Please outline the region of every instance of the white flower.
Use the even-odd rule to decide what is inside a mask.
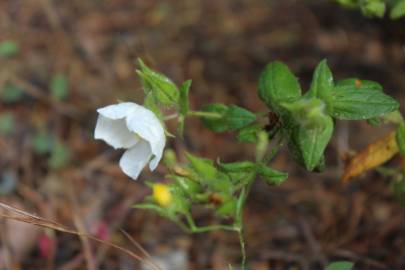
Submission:
[[[121,158],[119,164],[124,173],[136,180],[141,171],[149,161],[149,166],[151,170],[155,169],[161,159],[166,140],[164,129],[161,123],[154,113],[146,108],[135,103],[125,102],[104,107],[97,110],[99,114],[94,135],[95,139],[101,139],[116,149],[121,148],[127,149]]]

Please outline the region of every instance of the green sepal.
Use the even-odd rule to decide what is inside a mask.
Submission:
[[[168,208],[168,210],[174,213],[188,214],[191,205],[189,200],[186,199],[184,195],[185,195],[183,190],[182,187],[180,187],[176,185],[171,185],[170,187],[170,191],[172,195],[172,200]]]
[[[322,127],[326,125],[329,117],[326,113],[326,109],[325,102],[318,98],[313,97],[311,98],[302,98],[294,102],[288,103],[283,103],[282,106],[288,111],[290,116],[301,126],[307,129]]]
[[[196,157],[188,153],[187,152],[186,156],[190,163],[190,166],[193,170],[198,178],[198,181],[202,184],[206,186],[214,191],[228,191],[233,189],[231,180],[229,176],[224,173],[218,171],[218,170],[214,165],[213,161],[208,159]]]
[[[164,75],[153,70],[146,66],[142,60],[138,59],[140,70],[137,70],[137,73],[140,79],[146,94],[152,93],[156,100],[160,103],[167,106],[177,106],[178,104],[180,94],[178,89],[174,82]]]
[[[145,95],[144,104],[144,106],[153,112],[161,121],[163,120],[163,116],[156,99],[152,92],[150,92]]]
[[[184,193],[185,194],[191,198],[194,199],[197,193],[201,192],[201,186],[195,181],[189,178],[181,176],[175,175],[168,175],[168,178],[174,180],[174,181],[177,185]]]
[[[307,170],[312,171],[318,166],[322,159],[324,151],[330,140],[333,132],[333,121],[331,117],[327,116],[324,124],[308,129],[298,125],[293,128],[289,131],[289,141],[288,145],[290,152],[295,160],[300,164],[304,166]]]
[[[208,159],[202,158],[197,157],[189,153],[185,153],[187,158],[190,163],[191,167],[199,176],[203,176],[203,177],[212,179],[216,177],[218,173],[218,172],[217,168],[213,165],[213,161]]]

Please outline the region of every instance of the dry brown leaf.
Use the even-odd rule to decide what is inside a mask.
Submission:
[[[350,179],[359,175],[366,171],[376,167],[384,163],[392,158],[398,151],[398,149],[395,138],[395,131],[392,131],[383,137],[368,146],[354,156],[350,161],[346,167],[343,175],[341,179],[346,184]]]

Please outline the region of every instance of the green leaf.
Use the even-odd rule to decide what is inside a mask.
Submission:
[[[362,120],[380,116],[398,109],[399,104],[396,100],[379,90],[371,89],[366,89],[346,86],[342,88],[339,87],[335,89],[332,95],[332,102],[333,102],[331,115],[335,118],[347,120]]]
[[[216,113],[220,115],[220,117],[214,118],[205,117],[202,119],[205,126],[211,130],[215,132],[220,132],[236,130],[244,127],[250,124],[256,120],[256,115],[249,111],[243,108],[233,105],[227,106],[223,104],[215,103],[207,105],[203,109],[203,111],[208,112]]]
[[[258,138],[258,133],[262,131],[263,131],[263,129],[262,125],[258,124],[254,124],[247,126],[240,129],[238,134],[237,134],[236,138],[238,142],[255,143],[257,142]]]
[[[395,3],[390,12],[390,18],[393,19],[397,19],[403,16],[405,16],[405,0],[400,0]]]
[[[339,91],[356,88],[356,89],[361,90],[378,90],[382,91],[383,89],[382,85],[377,82],[369,80],[363,80],[356,78],[349,78],[347,79],[339,80],[336,84],[334,91]]]
[[[240,161],[242,162],[224,163],[219,163],[218,165],[221,170],[228,173],[231,172],[250,172],[256,169],[257,166],[256,163],[254,163],[250,161]]]
[[[64,167],[69,163],[70,159],[70,152],[68,146],[65,145],[59,142],[57,142],[53,145],[52,149],[51,154],[48,161],[48,165],[51,169],[56,170],[60,169]]]
[[[22,99],[24,92],[21,88],[10,84],[6,84],[0,92],[0,98],[3,102],[8,103],[14,103],[19,101]]]
[[[401,155],[405,157],[405,124],[403,121],[398,127],[396,131],[395,138],[396,136],[396,142],[398,146],[399,151],[401,154]]]
[[[384,0],[362,0],[361,3],[360,7],[362,12],[365,16],[373,17],[373,16],[381,18],[384,16],[386,6]]]
[[[306,94],[306,96],[319,98],[325,102],[328,110],[331,105],[331,93],[334,87],[333,76],[331,71],[327,64],[327,61],[324,59],[319,63],[314,72],[312,81],[310,89]]]
[[[0,135],[8,135],[14,130],[15,122],[14,115],[11,113],[6,113],[8,112],[0,114]]]
[[[223,191],[230,192],[233,190],[231,181],[228,175],[224,173],[218,171],[218,170],[214,165],[212,160],[197,157],[190,154],[186,152],[186,156],[190,163],[191,168],[195,172],[198,177],[198,181],[202,184],[206,186],[214,191]]]
[[[60,100],[64,100],[67,97],[68,93],[68,82],[66,76],[63,74],[55,74],[52,78],[49,86],[51,91],[51,95],[56,99],[62,101]]]
[[[218,172],[217,168],[213,165],[213,161],[208,159],[202,158],[197,157],[189,153],[186,153],[186,156],[192,168],[198,175],[203,176],[207,178],[213,179],[217,177]]]
[[[357,6],[357,0],[336,0],[338,3],[345,7],[350,8],[356,8]]]
[[[165,208],[163,208],[157,205],[150,203],[140,203],[142,204],[137,204],[132,207],[139,209],[151,210],[158,214],[158,215],[162,217],[171,219],[172,220],[176,220],[175,214]]]
[[[288,177],[288,173],[283,172],[272,169],[267,166],[263,164],[261,164],[258,168],[258,172],[259,174],[266,182],[267,183],[271,185],[279,185],[285,181]]]
[[[203,108],[203,111],[209,112],[216,113],[220,115],[220,117],[216,118],[203,118],[202,120],[205,126],[212,131],[217,132],[223,132],[227,130],[228,130],[227,124],[224,118],[228,110],[228,106],[218,103],[215,103],[207,105]]]
[[[5,57],[3,58],[11,57],[15,55],[19,52],[19,47],[18,43],[12,40],[6,40],[0,43],[0,57]]]
[[[367,120],[368,124],[374,127],[376,127],[380,126],[382,121],[381,122],[381,118],[377,117],[372,117],[374,118],[371,118]]]
[[[256,115],[253,113],[243,108],[239,107],[235,105],[230,105],[224,117],[228,130],[234,130],[239,129],[246,126],[250,124],[256,120]]]
[[[267,106],[277,114],[282,114],[283,109],[279,107],[281,103],[293,101],[297,99],[301,96],[301,89],[298,80],[285,64],[276,61],[267,65],[261,75],[259,79],[258,88],[258,93],[260,98],[265,102]]]
[[[290,152],[295,160],[299,163],[305,166],[307,170],[312,171],[319,165],[322,160],[324,151],[330,140],[333,132],[333,121],[331,117],[327,116],[326,119],[325,124],[313,127],[309,129],[302,126],[298,125],[291,129],[289,135],[290,139],[288,144]]]
[[[339,262],[334,262],[328,265],[325,269],[326,270],[351,270],[353,268],[354,264],[352,262],[344,261],[337,261]]]
[[[173,185],[170,190],[172,194],[172,201],[169,206],[169,211],[173,212],[174,213],[180,213],[185,214],[189,212],[190,206],[190,202],[184,197],[182,189],[178,187]]]
[[[157,101],[164,105],[169,106],[174,106],[178,105],[179,95],[180,95],[179,91],[177,87],[169,78],[164,75],[153,70],[146,66],[141,59],[137,59],[140,66],[140,70],[137,70],[138,75],[144,88],[146,94],[151,92]]]

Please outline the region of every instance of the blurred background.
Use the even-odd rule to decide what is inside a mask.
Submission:
[[[285,62],[299,78],[304,90],[308,88],[314,67],[321,59],[326,58],[337,79],[355,76],[380,82],[386,91],[404,104],[405,78],[405,20],[368,19],[358,12],[343,9],[329,1],[211,0],[156,1],[152,0],[0,0],[0,201],[78,230],[121,245],[135,252],[141,253],[119,230],[124,230],[152,256],[170,269],[207,269],[222,270],[241,261],[238,240],[233,233],[219,232],[188,236],[174,224],[146,211],[130,208],[142,200],[149,192],[142,180],[160,181],[164,173],[162,169],[153,174],[145,169],[139,181],[132,181],[122,173],[117,164],[121,152],[93,139],[97,108],[120,100],[142,102],[143,92],[135,73],[137,56],[178,83],[192,78],[191,105],[195,110],[209,102],[233,103],[257,112],[266,109],[256,95],[256,83],[261,71],[267,63],[277,59]],[[248,260],[252,270],[281,269],[321,269],[329,261],[343,259],[356,262],[356,269],[405,269],[405,212],[393,195],[389,179],[376,172],[368,173],[346,186],[339,183],[343,167],[342,156],[360,149],[388,132],[392,127],[373,128],[365,122],[352,123],[338,122],[333,142],[328,148],[328,169],[320,174],[306,172],[295,165],[284,152],[275,159],[273,166],[290,173],[290,179],[280,187],[270,187],[258,182],[253,188],[245,215]],[[0,218],[0,269],[144,269],[141,263],[114,249],[72,235]],[[185,140],[171,140],[169,146],[180,153],[185,149],[202,156],[229,161],[253,157],[251,145],[235,143],[232,134],[214,134],[204,129],[197,119],[187,121]],[[205,223],[214,222],[216,218],[204,212],[195,212],[196,222]]]

